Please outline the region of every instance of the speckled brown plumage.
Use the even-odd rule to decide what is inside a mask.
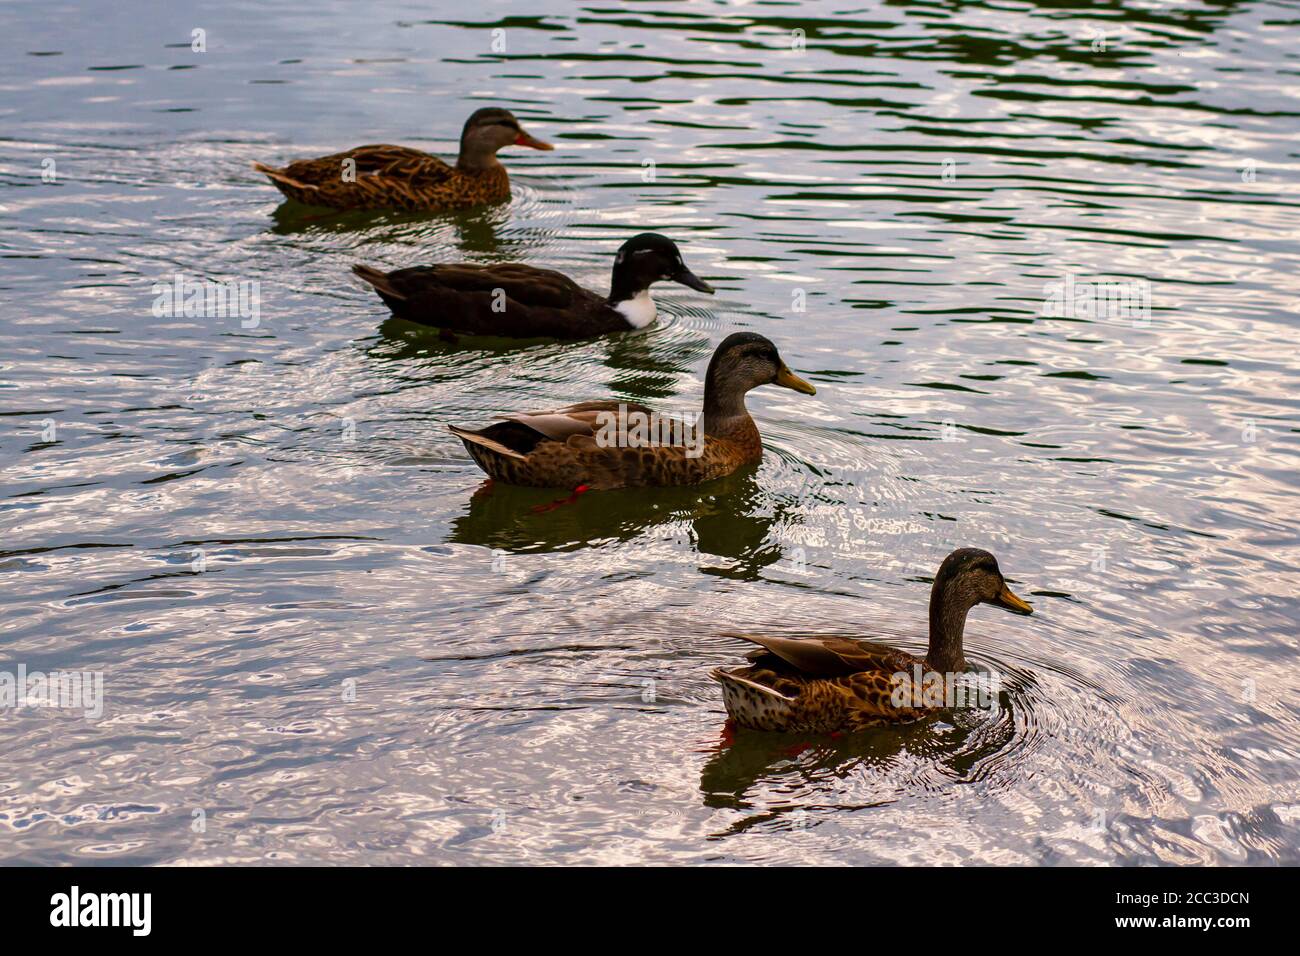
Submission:
[[[870,727],[909,723],[923,718],[928,712],[922,708],[896,706],[893,700],[896,673],[912,675],[914,666],[926,670],[924,660],[883,645],[846,638],[822,638],[800,641],[737,634],[733,635],[766,646],[771,645],[801,661],[802,667],[767,649],[749,654],[753,666],[731,669],[716,668],[710,675],[722,685],[726,710],[741,726],[759,730],[797,732],[853,731]],[[817,670],[796,652],[814,647],[835,648],[842,655],[841,674],[819,676],[804,669]]]
[[[381,144],[364,146],[318,158],[295,161],[280,169],[256,163],[255,168],[266,174],[286,197],[305,204],[343,209],[396,209],[414,211],[463,208],[502,201],[510,197],[509,177],[504,167],[499,165],[482,170],[464,171],[449,165],[437,157],[411,148]],[[343,177],[344,164],[349,158],[355,161],[355,179],[349,182]]]
[[[594,401],[534,415],[557,415],[591,423],[590,429],[570,435],[563,440],[542,440],[523,457],[507,454],[479,440],[493,437],[495,425],[476,433],[451,426],[451,431],[461,438],[476,463],[492,478],[508,484],[538,487],[574,488],[584,485],[593,490],[633,487],[693,485],[729,474],[741,466],[759,461],[762,454],[761,438],[751,419],[746,429],[741,422],[723,435],[706,435],[701,455],[689,458],[685,445],[646,447],[602,447],[596,442],[597,416],[600,412],[618,413],[620,403],[616,401]],[[625,409],[653,415],[652,410],[642,405],[622,403]]]
[[[989,603],[1020,614],[1030,614],[1033,608],[1010,591],[993,556],[984,550],[965,548],[952,552],[940,567],[930,593],[930,646],[924,659],[881,644],[846,637],[788,638],[742,634],[730,635],[760,645],[761,650],[749,653],[750,667],[714,669],[710,675],[722,685],[725,708],[738,725],[754,730],[823,733],[911,723],[944,709],[945,690],[966,668],[961,639],[968,610],[977,603]]]
[[[509,176],[494,156],[499,148],[513,144],[542,149],[553,148],[524,132],[510,112],[499,109],[484,109],[476,111],[466,122],[455,167],[421,150],[386,144],[367,145],[313,159],[298,160],[279,168],[255,161],[254,168],[267,175],[284,196],[305,204],[343,209],[395,209],[413,211],[449,210],[502,201],[510,197]]]
[[[692,485],[718,478],[761,459],[763,445],[757,428],[744,406],[744,394],[758,385],[776,383],[812,395],[816,389],[789,371],[770,341],[752,333],[735,333],[717,347],[705,379],[702,444],[697,445],[699,455],[688,454],[688,444],[634,444],[637,436],[629,430],[618,433],[613,441],[607,428],[608,416],[639,414],[653,420],[655,412],[643,405],[612,400],[585,402],[550,411],[504,415],[504,420],[477,431],[451,426],[477,464],[494,479],[509,484],[573,489],[583,485],[594,491],[628,487]]]

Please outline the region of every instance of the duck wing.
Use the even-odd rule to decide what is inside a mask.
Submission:
[[[472,334],[517,337],[581,338],[627,328],[626,321],[607,305],[603,297],[583,288],[560,272],[514,263],[490,265],[446,264],[410,268],[384,273],[363,265],[353,266],[353,272],[373,287],[395,315],[414,322]]]
[[[453,432],[464,440],[479,444],[496,452],[516,456],[528,456],[543,440],[566,444],[573,438],[585,445],[590,443],[610,414],[617,416],[621,407],[626,412],[635,411],[651,417],[654,413],[649,407],[638,403],[612,400],[582,402],[552,410],[510,413],[500,416],[501,421],[477,431],[452,427]]]
[[[538,308],[563,309],[585,304],[598,297],[559,272],[518,263],[504,263],[490,265],[442,264],[390,273],[390,279],[400,276],[395,283],[400,289],[403,282],[417,292],[436,289],[445,294],[495,293],[499,288],[507,298],[503,308],[508,312],[512,305],[531,309]]]
[[[849,638],[828,636],[798,639],[732,632],[725,635],[758,644],[763,650],[746,655],[753,661],[770,654],[801,673],[816,677],[839,677],[869,671],[887,671],[891,673],[911,667],[918,659],[900,650],[881,644]]]
[[[406,147],[384,144],[371,144],[317,158],[292,162],[279,171],[297,183],[317,185],[338,183],[346,160],[353,160],[357,177],[370,176],[397,179],[426,186],[436,185],[451,178],[455,169],[444,161],[427,153]]]
[[[655,413],[647,406],[638,403],[614,400],[600,400],[583,402],[550,411],[510,414],[502,417],[506,420],[526,425],[553,441],[566,442],[573,436],[594,436],[608,420],[608,416],[635,412],[652,418]]]

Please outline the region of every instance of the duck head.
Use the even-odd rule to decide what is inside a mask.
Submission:
[[[632,327],[641,328],[654,319],[656,310],[649,293],[650,286],[657,281],[672,281],[711,295],[715,290],[688,269],[676,244],[664,236],[653,233],[643,233],[630,239],[621,246],[616,255],[613,267],[609,304],[624,315]]]
[[[505,146],[520,145],[542,150],[553,150],[553,145],[539,140],[528,134],[510,111],[499,108],[483,108],[474,112],[465,123],[460,140],[460,149],[457,166],[464,170],[484,169],[497,164],[496,152]]]
[[[984,603],[1027,616],[1033,612],[1032,606],[1013,593],[1002,574],[995,557],[987,551],[974,548],[963,548],[952,552],[943,562],[932,584],[930,603],[930,644],[927,661],[932,670],[944,672],[956,672],[965,669],[962,641],[965,619],[969,610],[977,604]]]
[[[710,362],[705,381],[704,411],[706,432],[720,430],[725,419],[747,414],[744,404],[744,395],[753,388],[767,384],[775,384],[808,395],[816,394],[814,386],[793,373],[782,359],[775,345],[767,338],[756,333],[738,332],[730,335],[718,346]]]

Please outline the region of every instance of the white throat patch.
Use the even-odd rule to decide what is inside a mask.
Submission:
[[[628,322],[633,328],[640,329],[646,327],[656,318],[657,310],[649,290],[643,290],[634,297],[617,303],[614,307]]]

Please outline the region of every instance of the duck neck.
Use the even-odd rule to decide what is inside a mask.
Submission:
[[[626,271],[616,267],[612,275],[610,293],[607,299],[608,305],[623,316],[630,327],[638,329],[646,327],[656,318],[657,308],[651,296],[648,284],[640,281]]]
[[[705,435],[720,438],[725,438],[751,447],[750,451],[761,456],[761,441],[756,427],[745,405],[745,391],[731,387],[720,381],[712,366],[706,377],[704,392],[703,423]]]
[[[468,173],[480,173],[500,168],[500,164],[497,158],[495,150],[462,137],[456,164],[458,170]]]
[[[964,625],[970,605],[951,592],[946,580],[936,579],[932,589],[929,607],[929,647],[926,659],[929,669],[943,673],[954,673],[966,670],[963,648]]]
[[[641,281],[628,270],[615,266],[611,278],[611,287],[607,301],[611,306],[616,308],[622,303],[641,298],[649,299],[649,284]]]

